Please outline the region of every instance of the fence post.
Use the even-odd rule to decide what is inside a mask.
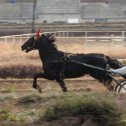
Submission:
[[[15,36],[12,37],[12,42],[15,43]],[[10,37],[9,36],[9,38],[10,38]]]
[[[87,31],[85,31],[85,43],[87,46]]]
[[[122,32],[122,36],[123,46],[124,44],[125,38],[124,40],[125,34],[123,30]]]
[[[4,37],[4,43],[8,42],[7,41],[7,37]]]
[[[22,36],[20,36],[19,38],[19,42],[20,44],[23,40],[22,41]]]
[[[111,35],[111,45],[113,45],[113,39],[114,35],[112,33]]]

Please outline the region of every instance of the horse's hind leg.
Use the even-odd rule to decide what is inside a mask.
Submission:
[[[112,84],[113,80],[112,78],[108,80],[104,83],[108,90],[110,91],[114,91],[114,85]]]

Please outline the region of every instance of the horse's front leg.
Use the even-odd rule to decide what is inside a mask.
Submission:
[[[56,79],[56,80],[59,84],[62,89],[63,92],[67,92],[67,89],[63,80],[64,79]]]
[[[63,80],[64,78],[64,73],[66,62],[65,62],[61,65],[63,66],[59,66],[61,67],[59,71],[58,76],[57,75],[56,80],[59,84],[62,89],[63,92],[67,92],[67,89]]]
[[[47,75],[46,75],[43,73],[38,73],[34,75],[33,88],[37,89],[40,93],[42,92],[40,87],[41,86],[37,85],[37,78],[42,78],[47,79]]]

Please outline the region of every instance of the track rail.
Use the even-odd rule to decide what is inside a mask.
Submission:
[[[48,33],[53,33],[55,34],[57,38],[81,38],[85,40],[83,41],[107,41],[111,42],[116,41],[122,42],[126,41],[126,31],[59,31],[55,32],[44,32],[45,34]],[[34,34],[30,33],[28,34],[15,35],[7,36],[1,36],[0,38],[0,42],[9,42],[7,41],[11,42],[9,41],[16,42],[14,41],[25,42],[23,41],[27,39]]]

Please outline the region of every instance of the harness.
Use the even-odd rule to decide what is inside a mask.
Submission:
[[[59,72],[60,81],[61,79],[62,81],[64,77],[64,73],[65,67],[67,62],[65,61],[72,60],[72,58],[70,58],[70,55],[65,53],[63,57],[61,57],[58,61],[63,63],[62,66],[62,68]]]
[[[92,68],[96,69],[95,68],[100,70],[103,71],[103,68],[93,66],[93,65],[88,64],[80,62],[75,60],[70,57],[71,53],[69,54],[70,53],[65,53],[63,57],[62,57],[58,60],[56,61],[61,62],[63,63],[59,72],[59,76],[61,80],[62,79],[64,78],[64,73],[65,67],[67,63],[67,61],[70,61],[79,65],[84,65],[88,67]],[[106,64],[106,68],[105,66],[104,73],[105,71],[107,76],[109,76],[107,75],[111,74],[106,71],[110,70],[109,64],[107,62]]]

